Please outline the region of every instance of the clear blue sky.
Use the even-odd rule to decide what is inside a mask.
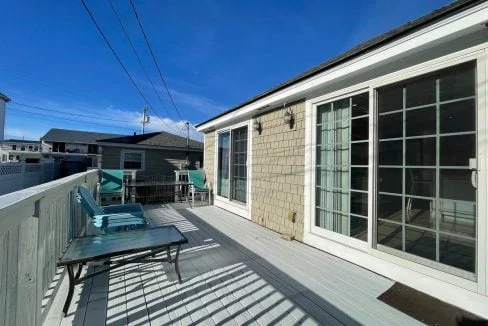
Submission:
[[[368,39],[447,4],[448,0],[405,0],[337,1],[317,0],[295,1],[281,0],[247,1],[225,0],[166,1],[160,0],[135,0],[135,4],[170,90],[183,117],[194,124],[207,119]],[[136,121],[140,119],[140,110],[145,104],[116,61],[84,10],[80,1],[62,1],[42,0],[11,1],[3,0],[0,24],[2,49],[0,53],[0,91],[16,102],[73,113],[69,115],[8,104],[5,137],[37,139],[52,127],[128,134],[141,129]],[[112,0],[116,7],[152,78],[159,90],[170,116],[162,108],[130,48],[108,2],[104,0],[85,0],[119,55],[154,108],[169,123],[161,123],[151,111],[150,131],[180,129],[179,120],[166,95],[127,0]],[[84,118],[75,114],[96,115],[99,119]]]

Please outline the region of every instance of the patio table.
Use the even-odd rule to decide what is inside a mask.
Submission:
[[[63,255],[57,263],[57,267],[66,266],[69,279],[69,291],[63,309],[64,314],[67,313],[73,294],[75,285],[79,284],[87,279],[130,263],[151,262],[165,262],[174,263],[177,276],[181,284],[181,277],[178,265],[178,261],[181,245],[189,242],[186,238],[174,225],[165,226],[139,230],[104,234],[103,235],[76,237],[71,241]],[[102,261],[108,267],[80,277],[83,263]],[[112,262],[109,258],[130,254],[136,254],[138,255],[127,257],[122,257]],[[164,251],[166,251],[166,258],[150,258]],[[173,245],[177,247],[174,259],[171,255],[170,250]],[[73,269],[74,265],[78,265],[78,270],[75,276]]]

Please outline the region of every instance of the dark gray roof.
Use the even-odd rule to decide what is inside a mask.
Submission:
[[[122,137],[124,136],[119,134],[103,133],[91,132],[83,131],[52,128],[45,135],[41,137],[41,141],[60,142],[72,143],[87,144],[96,144],[98,140],[106,138]]]
[[[234,107],[196,125],[197,127],[236,110],[285,88],[354,58],[380,47],[435,23],[441,20],[456,14],[488,0],[459,0],[451,3],[415,20],[408,22],[403,25],[371,39],[345,52],[322,63],[256,96]]]
[[[11,99],[2,93],[0,93],[0,99],[2,99],[7,102],[11,101]]]
[[[186,138],[169,133],[165,132],[154,132],[141,135],[125,136],[99,140],[99,143],[110,143],[125,144],[138,145],[149,146],[164,147],[187,148],[187,142]],[[203,144],[204,143],[189,139],[189,147],[195,149],[203,149]]]

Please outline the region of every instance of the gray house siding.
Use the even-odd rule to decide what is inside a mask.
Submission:
[[[174,171],[180,168],[180,165],[184,165],[186,158],[186,151],[182,150],[169,150],[147,149],[138,149],[134,148],[133,150],[142,151],[145,153],[145,162],[144,171],[139,171],[137,174],[138,179],[141,178],[158,175],[174,175]],[[102,146],[102,169],[120,169],[120,158],[123,147]],[[190,152],[189,158],[190,164],[190,169],[195,169],[196,162],[202,163],[203,155],[203,149],[202,152]]]

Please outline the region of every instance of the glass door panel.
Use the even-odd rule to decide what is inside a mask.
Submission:
[[[229,185],[230,175],[229,171],[230,157],[230,132],[226,132],[218,134],[218,160],[217,183],[217,195],[228,198],[229,194]]]
[[[367,241],[368,189],[368,168],[369,120],[369,96],[367,92],[358,95],[317,106],[316,188],[316,195],[315,226],[365,241]]]
[[[411,254],[408,259],[415,260],[414,255],[472,273],[476,272],[476,190],[471,182],[472,172],[469,166],[470,159],[476,159],[476,121],[475,62],[469,62],[457,66],[377,89],[378,107],[378,173],[376,231],[378,244]],[[447,268],[436,265],[439,269],[452,270]]]
[[[232,179],[232,192],[231,199],[244,203],[246,203],[247,199],[247,137],[248,139],[247,127],[243,127],[236,129],[232,130],[232,164],[233,168]]]

